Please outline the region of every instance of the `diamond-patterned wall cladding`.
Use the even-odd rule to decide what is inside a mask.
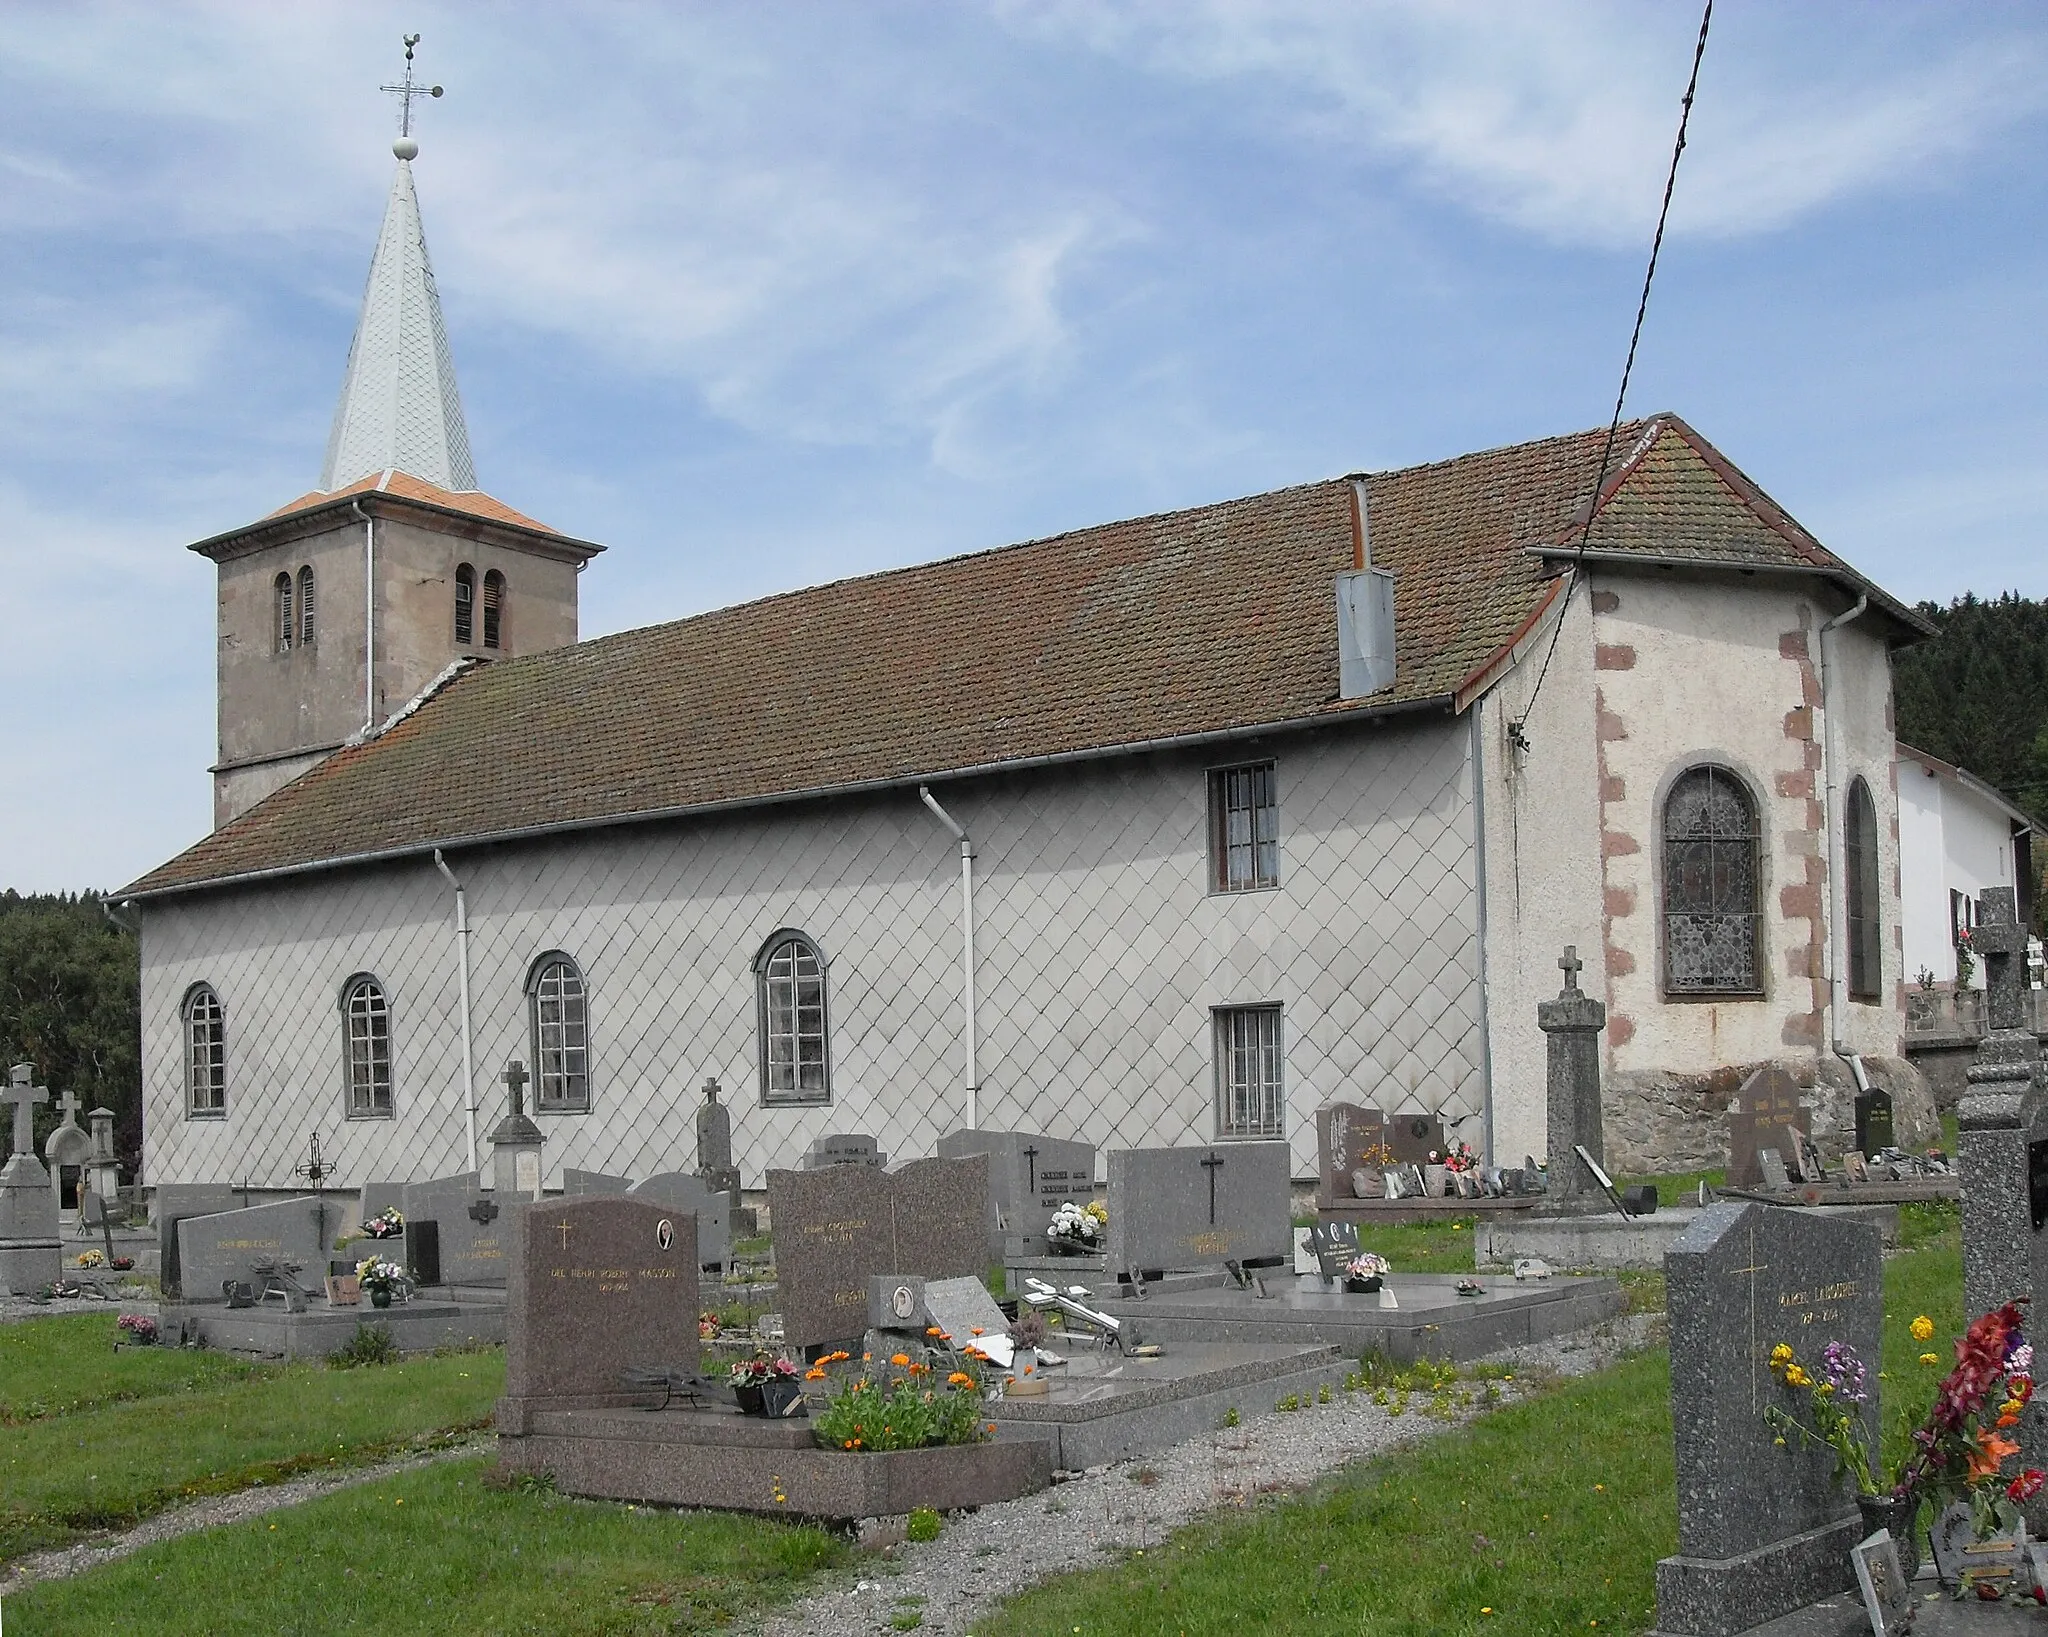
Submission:
[[[1313,1107],[1325,1097],[1474,1113],[1483,1098],[1470,784],[1464,723],[1434,722],[1289,738],[1240,759],[1276,758],[1282,867],[1278,889],[1228,896],[1208,893],[1205,767],[1240,757],[1154,756],[947,785],[934,791],[975,840],[982,1125],[1080,1138],[1103,1148],[1216,1140],[1211,1008],[1255,1002],[1282,1005],[1287,1122],[1297,1176],[1314,1172]],[[540,1115],[550,1186],[567,1166],[637,1176],[694,1165],[695,1088],[714,1075],[729,1095],[736,1162],[751,1186],[828,1131],[865,1130],[897,1158],[926,1155],[965,1118],[958,846],[910,792],[622,829],[452,856],[469,901],[479,1140],[503,1110],[498,1074],[509,1056],[533,1061],[524,986],[536,957],[560,949],[580,962],[589,988],[592,1112]],[[284,1182],[315,1131],[344,1185],[467,1170],[452,895],[428,858],[147,904],[142,927],[147,1182]],[[828,1107],[761,1106],[754,960],[770,932],[786,925],[809,933],[827,959],[832,1098]],[[375,973],[391,999],[395,1117],[344,1120],[341,992],[354,973]],[[217,990],[227,1017],[228,1111],[224,1119],[184,1117],[180,1002],[200,980]]]

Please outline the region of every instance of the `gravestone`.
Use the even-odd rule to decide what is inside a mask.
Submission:
[[[984,1265],[988,1156],[913,1160],[894,1173],[860,1164],[838,1164],[815,1170],[771,1170],[767,1176],[785,1340],[792,1346],[809,1347],[856,1338],[864,1328],[870,1277],[879,1274],[915,1274],[934,1279],[974,1275]]]
[[[58,1278],[61,1271],[58,1210],[49,1175],[33,1150],[33,1108],[50,1100],[47,1088],[35,1085],[32,1064],[14,1065],[0,1100],[12,1112],[12,1148],[10,1158],[0,1172],[0,1289],[12,1294],[32,1294]]]
[[[1443,1154],[1446,1144],[1446,1136],[1440,1119],[1436,1114],[1410,1110],[1387,1117],[1385,1142],[1392,1152],[1391,1166],[1397,1168],[1428,1163],[1430,1153]]]
[[[696,1247],[700,1266],[722,1268],[730,1259],[731,1232],[729,1195],[709,1187],[702,1177],[682,1172],[665,1172],[651,1176],[629,1189],[630,1196],[665,1205],[671,1209],[692,1214],[696,1221]]]
[[[637,1402],[621,1379],[630,1368],[653,1366],[694,1374],[699,1360],[697,1250],[692,1216],[632,1197],[597,1196],[539,1204],[515,1211],[508,1286],[505,1403],[500,1405],[500,1426],[521,1426],[535,1410]]]
[[[1809,1113],[1803,1102],[1804,1090],[1783,1068],[1767,1066],[1754,1072],[1741,1086],[1730,1122],[1730,1151],[1725,1183],[1730,1187],[1755,1188],[1767,1184],[1759,1151],[1772,1148],[1782,1156],[1789,1177],[1800,1164],[1799,1138],[1809,1134]]]
[[[959,1348],[1006,1336],[1008,1323],[1002,1311],[978,1277],[927,1280],[923,1289],[924,1306],[932,1325],[940,1329],[953,1347]]]
[[[856,1165],[880,1169],[886,1167],[888,1155],[880,1150],[874,1138],[863,1134],[828,1134],[816,1139],[800,1164],[801,1169],[814,1170],[843,1165]]]
[[[1770,1369],[1770,1351],[1784,1341],[1811,1367],[1831,1341],[1848,1343],[1868,1365],[1871,1394],[1863,1410],[1868,1434],[1875,1436],[1883,1306],[1880,1235],[1875,1225],[1751,1202],[1723,1201],[1707,1207],[1666,1252],[1673,1431],[1677,1470],[1680,1554],[1657,1565],[1658,1630],[1688,1637],[1729,1637],[1853,1584],[1848,1552],[1864,1532],[1852,1496],[1834,1474],[1832,1452],[1789,1438],[1781,1448],[1764,1412],[1770,1405],[1804,1409]]]
[[[2040,1049],[2025,1012],[2026,931],[2018,922],[2013,888],[1988,889],[1979,895],[1978,924],[1971,940],[1985,966],[1988,1030],[1967,1073],[1967,1090],[1958,1104],[1958,1162],[1961,1179],[1965,1315],[1972,1318],[2017,1298],[2038,1301],[2048,1288],[2048,1130]],[[2033,1401],[2023,1412],[2017,1432],[2022,1467],[2048,1466],[2048,1407]],[[2030,1527],[2037,1535],[2048,1530],[2048,1497],[2039,1497],[2026,1508]]]
[[[1286,1142],[1223,1143],[1211,1148],[1112,1150],[1109,1156],[1107,1270],[1112,1274],[1196,1269],[1250,1259],[1287,1258],[1291,1252],[1290,1149]]]
[[[1605,1023],[1605,1005],[1580,991],[1577,980],[1582,965],[1573,946],[1567,946],[1558,964],[1564,974],[1562,990],[1556,999],[1538,1003],[1538,1025],[1547,1037],[1546,1110],[1548,1188],[1541,1215],[1592,1214],[1611,1208],[1604,1191],[1575,1152],[1581,1148],[1598,1164],[1605,1165],[1600,1082],[1600,1033]]]
[[[187,1302],[217,1302],[223,1299],[223,1285],[230,1282],[263,1285],[257,1262],[298,1265],[300,1283],[317,1290],[327,1273],[330,1248],[340,1228],[341,1208],[314,1195],[182,1218],[177,1227],[182,1293]]]
[[[743,1204],[740,1174],[733,1160],[730,1112],[719,1100],[720,1086],[716,1078],[708,1078],[703,1087],[704,1100],[695,1115],[698,1152],[697,1176],[712,1190],[725,1196],[728,1236],[751,1237],[757,1232],[756,1212]],[[701,1222],[699,1255],[709,1259],[703,1243]]]
[[[989,1157],[988,1257],[991,1262],[1002,1262],[1007,1252],[1006,1239],[1021,1239],[1026,1256],[1044,1256],[1049,1252],[1045,1232],[1058,1208],[1070,1200],[1085,1205],[1094,1195],[1095,1149],[1091,1144],[1017,1132],[964,1130],[941,1136],[936,1149],[941,1158],[959,1158],[979,1152]]]
[[[83,1172],[91,1160],[93,1152],[92,1138],[75,1123],[80,1104],[75,1094],[67,1089],[57,1098],[57,1106],[62,1115],[61,1123],[45,1138],[44,1158],[50,1177],[52,1190],[61,1210],[65,1168],[72,1168],[81,1172],[74,1180],[76,1187],[73,1198],[82,1195],[86,1182]]]
[[[1335,1100],[1320,1104],[1315,1112],[1318,1151],[1319,1207],[1328,1208],[1360,1197],[1379,1198],[1384,1196],[1383,1168],[1392,1160],[1392,1150],[1387,1144],[1387,1117],[1378,1109]],[[1367,1191],[1361,1194],[1354,1185],[1354,1173],[1362,1173],[1367,1180]]]
[[[88,1163],[88,1185],[109,1206],[118,1205],[119,1183],[119,1160],[115,1145],[114,1125],[116,1117],[113,1111],[103,1107],[90,1110],[87,1116],[90,1128],[91,1154]]]
[[[538,1201],[542,1194],[541,1149],[546,1138],[538,1126],[526,1115],[523,1106],[523,1089],[529,1077],[520,1059],[510,1059],[500,1077],[507,1089],[507,1113],[489,1135],[492,1148],[492,1186],[504,1205],[515,1200]]]
[[[511,1242],[512,1220],[518,1214],[519,1203],[479,1189],[477,1173],[471,1172],[405,1185],[400,1207],[410,1230],[415,1223],[434,1222],[440,1284],[458,1286],[505,1287],[509,1282],[508,1251]]]
[[[152,1206],[158,1242],[160,1284],[168,1295],[183,1294],[182,1273],[178,1253],[178,1224],[185,1218],[212,1215],[236,1209],[247,1203],[245,1192],[220,1184],[159,1184],[154,1191]],[[202,1298],[219,1295],[217,1282],[211,1291],[195,1286],[195,1293]]]
[[[633,1186],[630,1178],[574,1168],[564,1168],[562,1193],[566,1196],[613,1196],[626,1194]]]

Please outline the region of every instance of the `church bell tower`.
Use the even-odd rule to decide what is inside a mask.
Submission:
[[[417,36],[407,36],[404,81],[384,88],[401,98],[401,132],[392,149],[397,162],[317,487],[259,521],[190,546],[218,567],[218,754],[212,769],[216,829],[344,746],[375,735],[390,716],[459,666],[531,653],[577,641],[578,574],[603,547],[558,533],[479,489],[446,330],[424,235],[411,167],[420,147],[411,130],[414,99],[443,95],[412,78]]]

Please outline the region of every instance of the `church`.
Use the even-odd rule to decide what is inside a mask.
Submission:
[[[1731,1094],[1751,1068],[1776,1061],[1814,1089],[1816,1136],[1846,1148],[1857,1096],[1890,1092],[1905,1136],[1926,1095],[1906,1060],[1890,653],[1927,626],[1811,535],[1690,425],[1670,413],[1391,472],[1362,472],[791,592],[661,625],[580,641],[577,587],[603,548],[524,514],[478,488],[404,138],[318,487],[259,520],[192,545],[218,572],[218,742],[213,833],[118,893],[141,932],[145,1183],[286,1184],[313,1134],[346,1184],[467,1171],[503,1105],[500,1072],[524,1064],[549,1187],[570,1167],[636,1175],[694,1163],[692,1117],[704,1081],[722,1087],[747,1187],[830,1132],[864,1132],[907,1159],[959,1127],[1026,1129],[1111,1147],[1285,1138],[1299,1177],[1315,1171],[1314,1108],[1326,1098],[1429,1111],[1498,1164],[1543,1152],[1545,1043],[1534,1021],[1569,945],[1580,985],[1603,1001],[1608,1158],[1621,1171],[1720,1164]]]

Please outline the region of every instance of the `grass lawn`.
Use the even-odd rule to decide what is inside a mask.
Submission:
[[[337,1371],[315,1363],[256,1368],[213,1354],[167,1349],[112,1353],[113,1317],[39,1319],[0,1328],[10,1361],[9,1402],[38,1376],[13,1374],[16,1365],[75,1356],[88,1390],[52,1394],[43,1414],[8,1428],[0,1444],[0,1561],[74,1537],[83,1530],[124,1526],[188,1496],[232,1491],[314,1468],[359,1464],[483,1425],[502,1389],[503,1355],[493,1352],[424,1357],[378,1368]],[[105,1362],[89,1350],[89,1328],[97,1328]]]
[[[481,1457],[443,1462],[242,1523],[164,1543],[72,1580],[38,1584],[8,1599],[7,1612],[22,1632],[82,1634],[147,1628],[156,1637],[268,1637],[373,1632],[379,1637],[517,1633],[618,1637],[706,1632],[794,1593],[814,1571],[844,1562],[851,1548],[822,1530],[726,1514],[673,1512],[573,1500],[530,1489],[487,1489]]]
[[[1202,1637],[1253,1630],[1405,1637],[1429,1634],[1639,1632],[1654,1618],[1654,1562],[1677,1549],[1667,1356],[1660,1350],[1504,1409],[1423,1445],[1359,1465],[1294,1499],[1192,1525],[1155,1549],[1101,1568],[1063,1575],[1013,1599],[976,1632],[984,1637],[1152,1637],[1160,1633]],[[1887,1262],[1883,1376],[1888,1453],[1896,1460],[1939,1372],[1916,1362],[1923,1349],[1936,1352],[1945,1368],[1962,1325],[1960,1249],[1953,1212],[1936,1209],[1912,1222],[1908,1236],[1922,1245]],[[1911,1340],[1907,1326],[1922,1312],[1938,1327],[1926,1349]]]
[[[251,1379],[263,1373],[263,1367],[217,1352],[149,1347],[112,1349],[113,1316],[79,1314],[0,1325],[0,1426],[13,1426],[47,1416],[70,1414],[105,1403],[145,1398]]]

